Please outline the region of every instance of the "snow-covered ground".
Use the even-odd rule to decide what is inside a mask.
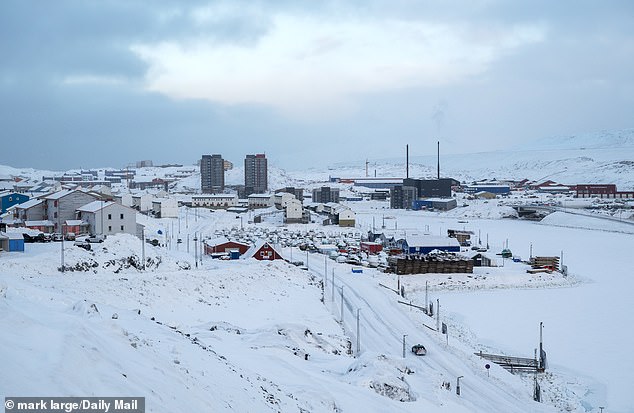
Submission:
[[[358,213],[358,230],[381,224],[407,231],[443,233],[449,228],[468,229],[488,240],[494,253],[507,242],[515,254],[528,258],[531,242],[534,255],[558,255],[562,252],[571,273],[567,278],[557,274],[529,275],[524,264],[504,261],[504,267],[475,269],[474,274],[402,276],[407,301],[421,305],[425,302],[425,281],[429,282],[430,300],[441,299],[441,320],[449,325],[449,344],[435,330],[435,320],[398,302],[399,297],[379,283],[396,289],[397,277],[366,268],[362,275],[352,274],[349,266],[295,250],[296,257],[308,257],[309,272],[282,262],[267,263],[245,260],[226,262],[206,259],[196,269],[193,248],[188,255],[182,243],[179,251],[146,245],[145,254],[155,263],[145,271],[137,269],[142,243],[132,236],[112,236],[89,252],[65,243],[65,264],[77,270],[59,273],[61,244],[27,244],[27,252],[0,255],[0,303],[0,363],[13,373],[0,375],[0,395],[76,395],[145,394],[149,411],[199,410],[226,411],[422,411],[473,412],[596,411],[602,405],[615,412],[628,412],[634,401],[626,386],[634,381],[628,343],[633,312],[628,303],[630,287],[628,252],[634,247],[629,224],[562,213],[543,223],[500,219],[507,207],[488,204],[473,205],[468,218],[439,213],[387,210],[384,202],[349,203]],[[488,377],[482,361],[472,353],[481,350],[531,358],[538,341],[538,322],[545,324],[545,344],[550,364],[548,373],[540,377],[545,403],[532,402],[532,377],[514,376],[494,365]],[[181,237],[239,226],[233,213],[205,212],[196,216],[182,208],[180,221]],[[148,232],[179,226],[176,220],[147,220]],[[424,357],[415,357],[408,348],[422,342],[430,352]],[[359,350],[357,354],[356,310],[360,310]],[[455,380],[462,375],[460,397],[455,394]],[[406,358],[402,359],[402,336],[406,334]],[[342,285],[344,322],[340,323]],[[321,299],[324,270],[328,276]],[[296,223],[288,229],[306,228]]]

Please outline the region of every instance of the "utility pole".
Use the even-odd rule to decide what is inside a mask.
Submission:
[[[327,286],[327,261],[328,257],[325,253],[324,258],[324,286]]]
[[[357,309],[356,326],[356,350],[357,356],[359,355],[360,351],[360,309]]]
[[[459,395],[461,394],[460,385],[460,379],[464,377],[465,376],[460,376],[458,377],[457,377],[456,394]]]
[[[406,340],[407,334],[403,334],[402,343],[402,356],[405,360],[406,356]]]
[[[61,272],[63,273],[65,272],[64,263],[64,236],[63,225],[61,228],[62,233],[61,242]],[[59,218],[59,213],[58,216]]]
[[[343,325],[344,315],[344,295],[343,291],[344,287],[342,284],[341,289],[341,315],[340,320]]]
[[[198,249],[196,231],[194,234],[194,240],[193,238],[194,243],[195,257],[195,267],[198,268]]]
[[[332,270],[332,278],[331,285],[332,289],[331,296],[331,301],[334,302],[335,286],[334,278],[335,276],[334,271],[335,273],[334,267]]]
[[[146,268],[145,249],[145,228],[143,225],[142,234],[142,269],[145,270]]]
[[[426,281],[425,288],[425,308],[427,312],[429,307],[428,304],[428,281]]]
[[[439,319],[440,311],[439,299],[437,299],[436,319],[437,331],[440,331],[440,323]]]

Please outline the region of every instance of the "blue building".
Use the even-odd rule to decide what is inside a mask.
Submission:
[[[460,252],[460,245],[457,239],[453,238],[429,235],[411,235],[399,241],[402,249],[404,253],[413,254],[427,254],[433,250],[437,250],[449,252]]]
[[[411,208],[413,210],[420,210],[424,208],[429,208],[437,210],[446,211],[453,209],[457,207],[457,201],[452,198],[443,199],[435,198],[428,199],[421,199],[413,200]]]
[[[487,192],[498,195],[506,195],[510,194],[511,190],[509,185],[487,184],[476,184],[472,185],[469,185],[463,188],[466,193]]]
[[[0,250],[8,252],[23,252],[25,251],[23,234],[19,233],[0,233]]]
[[[7,191],[5,192],[0,192],[0,213],[4,213],[12,206],[23,203],[29,200],[29,197],[25,195],[13,192]]]

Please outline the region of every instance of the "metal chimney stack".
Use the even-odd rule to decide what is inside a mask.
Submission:
[[[408,144],[406,144],[406,178],[409,178],[409,151]]]
[[[437,179],[440,179],[440,164],[439,147],[440,143],[438,140],[437,145],[438,149],[437,150]]]

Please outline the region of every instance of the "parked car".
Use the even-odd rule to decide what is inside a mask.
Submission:
[[[102,234],[92,234],[94,235],[89,235],[86,239],[87,242],[92,243],[101,243],[105,241],[106,236]]]
[[[89,251],[91,250],[91,245],[88,241],[82,240],[77,240],[79,241],[75,241],[74,245]]]
[[[75,233],[71,232],[67,232],[69,233],[66,233],[65,238],[68,241],[73,241],[77,238],[76,237]]]
[[[63,237],[62,234],[58,233],[54,233],[50,236],[52,237],[52,241],[59,242],[63,241]]]

